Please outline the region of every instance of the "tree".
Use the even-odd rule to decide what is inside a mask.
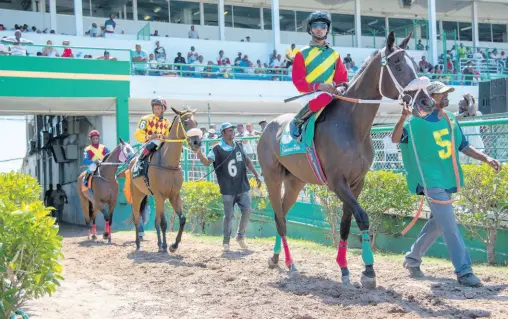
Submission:
[[[193,232],[199,224],[202,233],[204,233],[206,223],[218,220],[222,215],[222,203],[220,203],[221,195],[219,191],[219,187],[216,183],[204,181],[197,182],[193,181],[183,183],[182,194],[184,205],[184,209],[186,213],[191,219],[191,231]]]
[[[456,215],[459,222],[466,228],[470,235],[480,240],[487,248],[487,256],[489,264],[496,264],[495,246],[497,237],[497,231],[504,228],[507,229],[508,207],[508,171],[507,164],[502,165],[502,169],[498,174],[487,164],[479,165],[471,164],[462,166],[464,173],[464,182],[465,186],[460,190],[457,206],[458,213]]]
[[[418,196],[409,193],[405,176],[401,173],[396,173],[392,171],[376,170],[378,171],[369,171],[366,176],[364,186],[359,198],[359,203],[368,214],[370,225],[369,230],[372,250],[376,248],[376,240],[379,233],[395,234],[399,232],[403,225],[404,217],[415,211],[417,207]]]

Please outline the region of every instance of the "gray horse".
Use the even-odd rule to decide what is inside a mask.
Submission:
[[[355,103],[343,100],[335,100],[324,110],[316,127],[314,139],[317,153],[320,158],[329,189],[334,192],[343,203],[343,214],[340,226],[341,241],[338,250],[337,260],[342,272],[342,280],[345,285],[350,284],[346,259],[347,243],[353,215],[362,234],[362,254],[365,269],[361,274],[361,282],[364,287],[374,288],[376,284],[373,255],[369,243],[369,222],[368,215],[358,203],[357,199],[362,190],[365,176],[372,164],[374,155],[370,131],[379,107],[376,101]],[[273,256],[269,260],[269,265],[274,266],[278,263],[282,240],[285,253],[285,261],[292,275],[298,273],[291,257],[286,238],[287,230],[286,215],[297,199],[299,193],[306,184],[319,184],[308,163],[305,154],[297,154],[280,157],[280,141],[284,128],[293,119],[293,114],[285,114],[276,118],[268,124],[260,138],[257,149],[259,161],[275,215],[275,220],[278,234]],[[384,97],[407,102],[416,110],[429,113],[435,104],[424,88],[430,79],[417,77],[416,64],[404,51],[411,36],[407,36],[398,47],[394,45],[395,39],[392,31],[386,40],[386,46],[367,59],[350,84],[344,96],[359,99],[380,100]],[[280,195],[284,184],[284,196]]]

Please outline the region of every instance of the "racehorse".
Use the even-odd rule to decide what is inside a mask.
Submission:
[[[179,219],[179,230],[175,241],[170,247],[170,252],[175,252],[178,248],[186,221],[185,217],[182,211],[183,205],[180,192],[184,178],[182,170],[179,164],[184,142],[187,142],[193,151],[197,150],[201,145],[201,138],[202,132],[197,127],[197,122],[194,117],[196,110],[187,110],[181,111],[171,108],[176,115],[173,119],[168,138],[152,156],[148,168],[148,184],[143,176],[136,177],[125,182],[131,184],[125,186],[126,197],[131,199],[134,224],[136,229],[136,250],[141,251],[139,234],[140,218],[140,212],[144,211],[149,194],[155,197],[156,209],[155,227],[157,232],[159,252],[167,252],[167,243],[166,239],[167,221],[164,214],[164,202],[168,198]],[[131,174],[138,158],[134,158],[130,163],[127,174]],[[161,238],[161,228],[162,230],[162,241]]]
[[[82,172],[78,177],[77,183],[78,193],[83,213],[88,227],[88,240],[92,231],[92,240],[97,240],[95,219],[98,212],[101,211],[103,214],[105,222],[105,230],[103,236],[104,239],[108,239],[108,243],[111,243],[111,229],[113,218],[113,212],[116,204],[118,193],[118,183],[115,175],[119,164],[125,163],[134,155],[134,151],[130,144],[124,141],[120,138],[120,144],[107,154],[92,176],[91,188],[93,192],[93,198],[91,198],[89,191],[83,187],[83,178],[87,172]],[[108,207],[108,213],[105,209],[106,204]],[[92,226],[90,223],[92,220]]]
[[[345,285],[350,284],[346,258],[347,241],[353,215],[362,234],[362,253],[365,269],[361,275],[361,285],[373,289],[376,285],[373,256],[369,243],[369,224],[368,215],[359,204],[357,199],[363,187],[364,179],[373,161],[374,155],[370,131],[383,97],[408,103],[416,110],[430,112],[434,103],[425,89],[430,79],[417,77],[415,62],[404,51],[412,34],[407,36],[398,47],[394,45],[395,40],[393,31],[388,36],[385,47],[371,55],[365,62],[352,81],[343,97],[339,97],[328,105],[317,122],[314,139],[315,146],[329,189],[334,192],[343,203],[343,213],[340,225],[341,241],[338,250],[337,260],[342,272],[342,280]],[[290,253],[286,236],[287,232],[286,215],[296,201],[299,193],[306,184],[321,184],[310,168],[305,154],[294,154],[282,157],[280,151],[280,141],[285,127],[293,118],[293,114],[284,114],[270,122],[261,135],[257,149],[259,161],[275,215],[275,220],[278,234],[273,256],[269,260],[269,266],[273,267],[277,265],[282,241],[285,254],[285,262],[290,271],[290,275],[298,274]],[[281,198],[281,188],[284,184],[284,194]]]

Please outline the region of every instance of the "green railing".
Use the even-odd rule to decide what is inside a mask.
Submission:
[[[137,40],[145,40],[149,41],[150,39],[150,25],[148,22],[137,34]]]
[[[470,117],[468,121],[460,121],[463,132],[469,142],[473,147],[502,162],[508,162],[508,139],[507,130],[508,118],[471,120]],[[375,155],[371,170],[388,170],[403,171],[403,166],[399,146],[391,141],[393,126],[377,126],[372,128],[371,133]],[[181,159],[185,181],[201,180],[215,181],[216,177],[211,166],[207,167],[203,166],[192,151],[185,149]],[[259,170],[256,148],[259,136],[237,138],[243,142],[245,151],[247,155],[253,162],[256,168]],[[220,142],[220,140],[203,140],[202,152],[206,155],[213,146]],[[300,201],[313,202],[306,189],[301,194]],[[467,164],[476,162],[460,153],[460,163]]]

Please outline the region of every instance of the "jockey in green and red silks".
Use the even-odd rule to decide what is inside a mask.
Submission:
[[[329,14],[324,12],[314,12],[308,17],[307,29],[308,33],[312,35],[312,39],[308,46],[294,51],[295,56],[294,58],[292,72],[292,80],[296,88],[302,93],[317,92],[314,94],[308,95],[306,104],[295,117],[291,127],[292,135],[299,140],[301,133],[301,127],[310,116],[324,107],[333,100],[333,95],[342,95],[348,81],[348,73],[342,62],[340,55],[325,41],[330,30],[331,20]],[[337,85],[345,83],[345,87],[337,88]]]

